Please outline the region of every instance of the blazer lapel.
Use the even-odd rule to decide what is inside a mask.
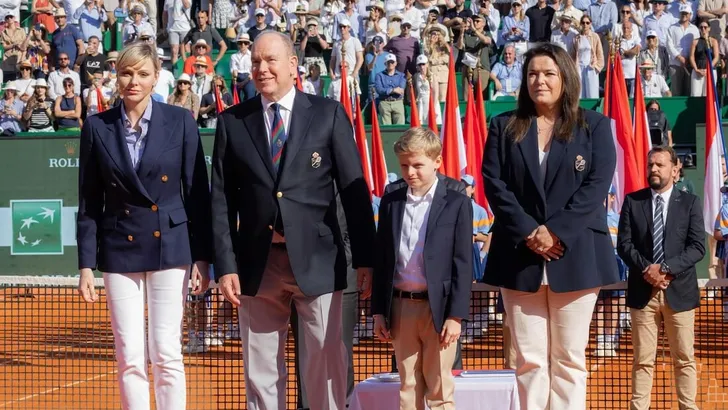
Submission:
[[[294,101],[293,108],[291,115],[290,122],[283,161],[283,166],[280,174],[282,179],[285,171],[293,161],[307,135],[307,133],[312,117],[311,109],[312,105],[305,94],[297,91]]]
[[[538,138],[536,122],[532,120],[529,130],[523,140],[518,143],[519,148],[532,179],[543,202],[545,202],[545,191],[543,186],[540,182],[540,171],[538,159]]]
[[[675,222],[675,218],[680,217],[679,206],[680,208],[682,194],[680,190],[673,188],[670,197],[669,204],[667,210],[667,217],[665,222],[664,231],[665,233],[669,232],[673,232],[673,226]]]
[[[405,209],[406,199],[406,195],[408,188],[405,184],[405,187],[401,188],[393,194],[395,197],[391,204],[392,230],[395,261],[399,251],[399,246],[401,238],[402,222]]]
[[[115,163],[122,173],[142,195],[151,201],[150,196],[141,182],[132,164],[125,137],[125,128],[122,122],[121,106],[114,108],[117,112],[115,116],[117,119],[112,123],[107,123],[107,128],[108,132],[101,139],[108,152]]]
[[[161,105],[157,102],[151,101],[152,105],[152,113],[146,136],[146,144],[137,171],[140,181],[149,175],[157,162],[157,160],[168,144],[170,139],[174,138],[174,124],[169,123],[163,114]]]
[[[652,257],[653,237],[653,233],[654,225],[653,220],[652,201],[652,197],[651,190],[647,190],[647,196],[643,202],[642,200],[642,206],[646,221],[648,230],[646,235],[649,239],[650,258]]]
[[[547,160],[546,174],[544,188],[544,189],[547,194],[559,170],[562,161],[568,150],[568,145],[563,141],[553,138],[551,144]]]
[[[276,178],[273,167],[270,146],[268,139],[268,133],[266,129],[262,104],[260,95],[255,97],[256,103],[249,113],[243,119],[245,126],[258,153],[272,180]]]
[[[445,198],[447,191],[443,183],[439,181],[435,191],[430,209],[426,228],[425,245],[429,242],[429,240],[434,233],[437,220],[445,207],[446,202]]]

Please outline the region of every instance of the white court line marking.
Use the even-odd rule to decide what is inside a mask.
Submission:
[[[59,390],[95,380],[116,374],[119,370],[113,370],[113,371],[102,374],[97,375],[86,379],[70,383],[63,386],[58,387],[54,388],[38,393],[37,393],[13,400],[0,404],[0,408],[7,406],[11,404],[21,402],[27,400],[53,392]]]

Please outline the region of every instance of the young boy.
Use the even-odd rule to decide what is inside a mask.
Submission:
[[[454,410],[454,382],[451,371],[461,330],[461,321],[468,317],[472,277],[473,254],[472,249],[473,216],[471,203],[466,195],[447,189],[435,173],[442,163],[440,138],[429,129],[418,127],[406,131],[393,146],[398,158],[402,175],[408,185],[384,195],[380,206],[373,285],[372,313],[374,317],[374,334],[381,340],[392,341],[401,381],[400,394],[400,409],[424,409],[425,399],[432,410]]]

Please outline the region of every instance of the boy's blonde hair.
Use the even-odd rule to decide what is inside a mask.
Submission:
[[[394,144],[394,151],[396,155],[424,153],[428,157],[434,160],[438,158],[442,152],[442,144],[439,137],[429,128],[421,127],[413,127],[406,131]]]

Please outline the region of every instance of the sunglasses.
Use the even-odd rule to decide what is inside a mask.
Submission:
[[[23,71],[29,71],[32,69],[28,67],[21,67],[20,70]]]
[[[73,86],[73,84],[69,83],[64,83],[63,86],[65,88],[72,88]]]
[[[621,14],[631,14],[631,11],[629,10],[623,10],[622,9]]]
[[[70,59],[67,57],[62,57],[58,59],[61,61],[67,61]]]
[[[394,61],[387,61],[386,64],[396,64],[396,62]]]
[[[514,4],[513,3],[512,8],[518,8],[523,7],[519,4]]]
[[[710,27],[706,25],[701,25],[700,28],[703,29],[707,29]]]
[[[177,85],[185,85],[190,86],[191,84],[192,83],[181,81],[177,83],[179,84]]]
[[[582,21],[581,24],[584,25],[591,25],[591,22],[589,21]]]

